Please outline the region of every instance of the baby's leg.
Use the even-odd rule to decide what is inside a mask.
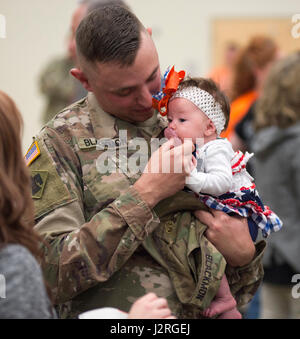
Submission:
[[[241,319],[242,317],[241,313],[238,311],[236,307],[234,308],[233,309],[226,312],[225,312],[219,316],[218,315],[218,319]]]
[[[229,285],[225,273],[221,281],[220,287],[214,299],[211,303],[209,307],[203,312],[203,315],[207,317],[212,317],[218,314],[219,314],[224,318],[232,318],[233,314],[232,311],[235,310],[236,312],[234,318],[242,318],[239,312],[237,311],[236,306],[236,302],[232,295],[230,291]],[[239,313],[239,317],[238,316]]]

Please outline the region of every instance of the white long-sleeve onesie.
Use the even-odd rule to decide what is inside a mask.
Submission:
[[[186,179],[186,186],[197,193],[209,194],[215,196],[219,196],[230,191],[235,191],[240,189],[240,187],[247,187],[251,186],[253,178],[248,173],[246,170],[235,174],[233,177],[232,170],[232,160],[236,153],[233,151],[231,143],[226,139],[219,138],[205,144],[196,150],[197,165]]]
[[[271,232],[281,230],[282,223],[278,216],[266,206],[262,209],[263,204],[253,183],[253,179],[246,169],[246,164],[253,154],[239,152],[234,152],[230,142],[225,139],[218,138],[205,144],[201,147],[196,149],[197,166],[186,179],[186,186],[193,191],[199,194],[199,198],[209,207],[228,213],[236,213],[241,216],[249,218],[251,221],[249,225],[252,238],[255,241],[257,233],[256,226],[262,230],[264,236],[268,236]],[[220,196],[226,193],[230,193],[221,198]]]

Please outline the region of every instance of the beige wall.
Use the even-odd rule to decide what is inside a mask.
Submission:
[[[39,92],[37,83],[39,74],[44,66],[51,58],[64,52],[64,40],[68,31],[70,17],[76,3],[76,0],[0,0],[0,14],[4,15],[6,19],[6,39],[0,39],[0,89],[6,91],[9,95],[13,97],[22,113],[24,121],[24,136],[23,138],[24,150],[29,147],[33,135],[38,132],[41,126],[40,117],[44,102]]]
[[[212,47],[212,59],[214,64],[221,65],[224,59],[224,52],[229,41],[234,41],[237,45],[241,47],[245,46],[253,36],[258,33],[272,38],[280,48],[281,55],[287,55],[295,51],[300,49],[300,38],[295,40],[294,35],[296,34],[291,34],[291,27],[294,25],[291,21],[291,17],[283,18],[278,18],[274,17],[270,18],[259,18],[254,17],[250,18],[245,18],[241,19],[233,18],[216,18],[212,23],[213,32]],[[299,28],[295,27],[298,34],[300,34],[300,19],[299,21]]]
[[[25,150],[31,142],[31,138],[40,128],[40,116],[44,102],[39,92],[37,84],[38,76],[42,69],[51,58],[64,52],[64,40],[68,30],[71,14],[76,5],[76,0],[0,0],[0,14],[5,15],[6,21],[6,39],[0,38],[0,89],[6,91],[14,98],[23,114],[25,125],[23,142]],[[205,75],[212,65],[212,23],[215,18],[283,17],[292,19],[293,14],[300,13],[299,0],[267,0],[263,2],[259,0],[212,0],[208,1],[198,0],[128,0],[129,4],[144,24],[153,28],[153,36],[159,52],[162,69],[173,63],[178,69],[183,68],[194,75]],[[295,39],[295,43],[299,44],[300,39]],[[293,25],[291,21],[291,30]]]

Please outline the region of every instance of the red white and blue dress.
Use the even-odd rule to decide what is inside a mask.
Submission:
[[[197,165],[186,181],[186,186],[195,193],[207,206],[230,214],[234,213],[247,218],[251,236],[254,242],[258,233],[258,229],[261,229],[263,236],[266,237],[272,232],[280,231],[282,223],[278,216],[266,206],[265,206],[260,198],[252,178],[246,169],[246,164],[253,154],[239,152],[234,152],[231,143],[226,139],[218,138],[209,142],[200,147],[196,146],[195,156],[197,161]]]

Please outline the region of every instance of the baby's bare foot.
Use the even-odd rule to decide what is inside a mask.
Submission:
[[[231,310],[223,313],[217,318],[220,319],[241,319],[242,317],[241,313],[236,309],[238,308],[234,308]]]
[[[232,295],[231,294],[227,294],[227,295],[220,297],[215,297],[215,298],[211,303],[209,307],[202,314],[206,317],[212,317],[216,315],[221,314],[220,315],[229,311],[230,311],[236,307],[236,302]]]

